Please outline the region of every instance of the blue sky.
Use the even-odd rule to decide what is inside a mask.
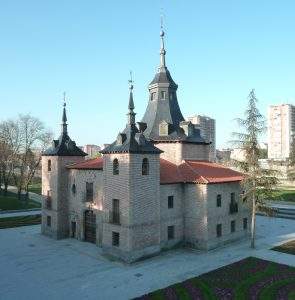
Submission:
[[[217,119],[217,146],[226,147],[232,131],[237,129],[233,119],[240,116],[245,108],[249,90],[255,87],[261,111],[265,115],[269,104],[294,103],[295,62],[294,19],[295,1],[259,0],[244,0],[144,1],[52,0],[44,1],[0,0],[0,83],[1,119],[13,117],[20,113],[29,113],[40,118],[58,135],[60,128],[62,96],[64,90],[68,96],[68,115],[70,136],[79,144],[93,143],[97,144],[108,143],[115,139],[119,130],[123,129],[126,122],[129,70],[133,70],[135,83],[134,96],[138,122],[142,118],[148,99],[148,83],[152,80],[159,62],[159,23],[161,6],[164,10],[165,20],[166,63],[175,81],[179,85],[178,100],[184,116],[196,114],[205,114]]]

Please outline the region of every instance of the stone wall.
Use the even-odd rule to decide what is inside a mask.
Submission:
[[[245,237],[246,237],[249,231],[251,220],[250,214],[250,210],[248,204],[242,200],[241,195],[242,190],[239,182],[231,182],[233,183],[213,184],[208,185],[207,201],[208,221],[208,243],[207,248],[210,249],[215,248],[226,243]],[[230,207],[231,193],[235,193],[235,198],[238,205],[238,213],[230,213]],[[216,234],[216,228],[217,224],[222,224],[222,236],[217,238]],[[216,198],[219,193],[222,197],[221,202],[221,207],[217,207],[216,202]],[[243,229],[243,218],[248,218],[248,229],[246,230]],[[235,232],[231,233],[231,221],[235,221],[236,225],[234,226],[236,227]]]
[[[186,143],[159,143],[155,144],[155,146],[165,152],[163,153],[162,153],[160,157],[173,163],[178,164],[176,165],[181,164],[183,160],[209,160],[209,145],[196,144]]]
[[[43,198],[42,209],[42,223],[41,230],[43,234],[59,239],[69,236],[69,221],[68,200],[67,196],[68,192],[68,170],[66,166],[73,163],[79,162],[84,160],[84,157],[62,156],[43,156],[41,164],[42,168],[42,194]],[[46,202],[48,191],[50,192],[52,205],[51,209],[46,209]],[[47,216],[51,216],[51,227],[47,226]],[[51,160],[51,171],[48,171],[48,160]]]
[[[96,217],[96,244],[101,247],[102,237],[102,219],[103,211],[102,213],[103,185],[103,170],[84,170],[70,169],[69,172],[68,190],[69,208],[69,225],[72,222],[76,222],[76,234],[75,238],[80,240],[84,240],[84,225],[85,211],[90,209],[95,213]],[[86,202],[86,182],[93,183],[93,202]],[[73,185],[75,185],[76,192],[74,193]],[[70,229],[70,234],[72,237],[72,233]]]
[[[133,261],[143,256],[152,254],[159,251],[160,239],[160,182],[159,178],[160,174],[159,155],[150,154],[146,155],[136,154],[104,154],[104,192],[103,207],[107,216],[111,213],[113,199],[118,199],[120,204],[120,225],[112,224],[110,220],[106,220],[103,224],[103,247],[105,251],[121,258],[127,261]],[[146,157],[149,161],[149,175],[142,175],[142,159]],[[118,232],[120,235],[120,247],[112,246],[112,232]],[[113,161],[116,157],[119,162],[119,175],[113,175]]]
[[[160,185],[160,196],[161,201],[160,205],[161,225],[161,248],[168,248],[183,242],[184,238],[184,184],[169,184],[167,185]],[[168,226],[174,226],[174,230],[175,236],[173,240],[168,240]],[[168,208],[168,196],[173,196],[173,208]]]

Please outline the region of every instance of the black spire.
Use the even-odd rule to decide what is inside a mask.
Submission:
[[[67,123],[66,108],[66,94],[64,91],[63,104],[63,108],[62,123],[62,134],[67,134]]]
[[[136,113],[134,113],[134,107],[135,109],[133,98],[133,85],[132,74],[130,71],[130,80],[128,81],[129,83],[129,92],[130,90],[129,96],[129,100],[128,109],[129,111],[127,115],[128,119],[128,124],[131,125],[135,125],[135,117]]]
[[[133,83],[132,78],[129,81],[129,91],[130,89],[128,109],[129,111],[127,115],[128,119],[126,127],[123,132],[120,132],[117,137],[116,141],[111,144],[101,151],[102,154],[113,153],[149,153],[160,154],[162,151],[155,147],[151,142],[146,139],[144,135],[137,127],[135,123],[134,103],[133,98]]]
[[[66,109],[66,101],[65,94],[64,92],[63,101],[63,110],[62,119],[61,130],[61,134],[58,140],[53,140],[52,145],[50,148],[43,152],[42,156],[86,156],[88,155],[84,152],[78,147],[77,147],[75,142],[71,140],[68,134],[67,126],[68,126],[67,122]]]

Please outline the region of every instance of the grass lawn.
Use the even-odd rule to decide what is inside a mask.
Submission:
[[[36,225],[41,223],[41,215],[34,215],[32,216],[22,216],[16,217],[0,218],[0,229],[10,228],[15,227],[31,225]]]
[[[29,192],[31,192],[41,195],[41,183],[36,183],[29,185]]]
[[[290,241],[279,246],[273,248],[271,249],[277,251],[281,252],[295,255],[295,240],[291,240],[293,241]]]
[[[294,202],[295,204],[295,190],[279,190],[275,192],[274,200],[279,201],[283,201]]]
[[[8,196],[0,195],[0,210],[16,210],[25,209],[36,208],[40,208],[41,206],[38,202],[31,200],[27,201],[29,202],[23,201],[19,201],[16,193],[8,192],[7,195]]]
[[[240,261],[215,270],[202,275],[151,293],[136,299],[152,299],[156,300],[167,299],[182,299],[186,300],[191,299],[237,299],[241,300],[252,299],[263,299],[267,300],[276,299],[295,299],[295,268],[288,266],[252,257],[249,257]]]

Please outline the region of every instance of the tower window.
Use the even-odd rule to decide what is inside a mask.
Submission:
[[[231,221],[231,231],[232,233],[235,232],[235,221],[233,221],[235,220]]]
[[[113,175],[118,175],[119,173],[119,163],[117,158],[116,157],[113,161]]]
[[[168,240],[170,240],[174,239],[174,232],[175,234],[174,230],[174,226],[168,226],[167,229]]]
[[[112,207],[111,218],[112,223],[116,224],[120,224],[120,217],[119,200],[117,199],[113,199],[112,203]]]
[[[217,207],[221,207],[221,194],[218,194],[216,200],[216,205]]]
[[[147,158],[144,158],[142,162],[142,175],[149,175],[149,162]]]
[[[217,224],[216,229],[216,233],[217,237],[221,237],[222,235],[222,224]]]
[[[52,204],[51,191],[49,190],[47,191],[46,204],[46,208],[48,209],[52,209]]]
[[[151,100],[156,100],[156,92],[152,92],[151,95]]]
[[[51,216],[47,216],[46,222],[48,227],[51,227]]]
[[[243,220],[243,229],[246,230],[248,226],[248,220],[249,219],[245,218]]]
[[[72,184],[72,193],[75,194],[76,194],[76,185],[74,184]]]
[[[174,207],[174,196],[168,196],[168,209],[170,209]]]
[[[166,99],[166,92],[165,91],[161,91],[161,99],[164,100]]]
[[[120,243],[120,236],[119,232],[112,232],[112,244],[113,246],[117,246],[118,247]]]
[[[50,158],[47,162],[47,168],[48,172],[50,172],[52,167],[51,166],[51,162]]]
[[[93,202],[93,184],[92,182],[90,183],[91,182],[86,182],[86,202]]]

